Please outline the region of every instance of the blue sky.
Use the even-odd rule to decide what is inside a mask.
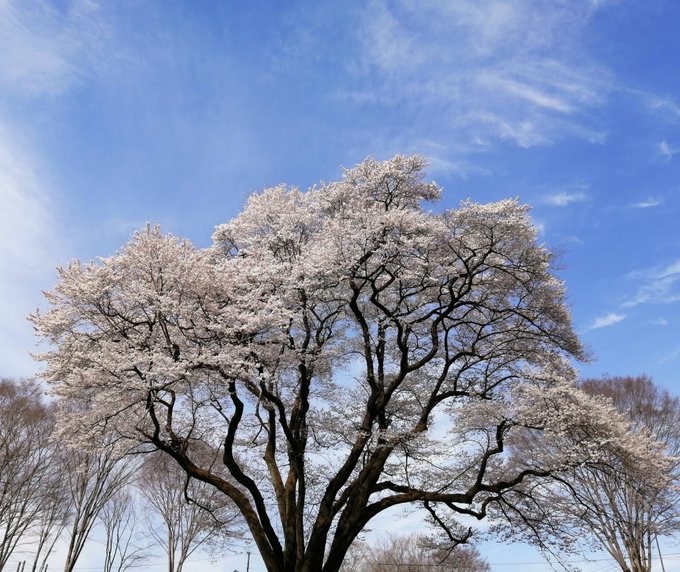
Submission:
[[[469,197],[482,203],[515,195],[531,205],[543,242],[560,251],[560,276],[566,281],[576,328],[595,359],[581,368],[584,375],[644,373],[679,394],[680,338],[680,75],[679,3],[672,0],[448,0],[237,2],[186,1],[0,0],[0,354],[2,375],[29,375],[38,369],[27,354],[36,346],[25,316],[42,303],[40,291],[54,285],[56,264],[113,254],[146,220],[207,246],[214,226],[235,216],[251,192],[283,181],[301,187],[340,177],[340,166],[352,166],[370,154],[385,159],[396,153],[420,153],[430,160],[429,175],[444,187],[443,209]]]

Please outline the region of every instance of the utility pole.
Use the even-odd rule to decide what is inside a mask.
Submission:
[[[659,556],[661,567],[663,572],[665,572],[665,568],[663,559],[658,539],[658,535],[655,535],[655,538],[657,549]]]
[[[246,572],[249,572],[250,570],[249,565],[250,567],[250,552],[247,552],[247,567]]]

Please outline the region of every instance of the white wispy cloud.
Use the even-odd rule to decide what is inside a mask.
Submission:
[[[608,313],[610,314],[596,318],[592,324],[589,329],[592,330],[608,327],[618,323],[625,319],[627,315],[616,313]]]
[[[631,204],[630,207],[635,208],[641,209],[652,208],[660,206],[664,203],[664,200],[660,198],[653,198],[651,197],[645,200]]]
[[[657,149],[660,156],[664,159],[670,161],[676,154],[680,153],[680,147],[676,147],[672,146],[665,140],[658,144]]]
[[[533,219],[533,225],[536,229],[538,231],[539,235],[544,235],[546,231],[547,226],[545,222],[546,221],[537,220]]]
[[[649,268],[631,273],[629,277],[634,280],[640,283],[634,295],[623,303],[623,307],[633,307],[641,304],[650,303],[655,303],[659,304],[676,302],[680,301],[680,258],[662,267]]]
[[[658,362],[659,364],[663,364],[676,359],[680,356],[680,346],[664,355]]]
[[[371,16],[365,23],[363,32],[367,49],[366,58],[371,61],[373,65],[388,73],[401,72],[404,68],[413,69],[423,62],[426,57],[427,46],[419,43],[416,38],[412,36],[387,6],[379,2],[373,2],[370,7]]]
[[[532,85],[526,78],[510,78],[496,70],[492,72],[481,72],[476,78],[477,84],[489,90],[503,93],[509,98],[525,104],[550,111],[569,114],[576,110],[572,100],[555,90],[545,89],[549,86]]]
[[[42,302],[41,289],[51,288],[54,278],[54,269],[67,250],[62,229],[56,214],[59,210],[56,190],[50,183],[49,167],[41,158],[38,148],[30,137],[35,127],[23,113],[11,113],[15,109],[21,109],[21,102],[40,97],[58,97],[69,92],[91,73],[101,55],[99,50],[105,31],[99,20],[97,3],[90,0],[75,0],[60,5],[39,0],[0,0],[0,373],[4,375],[26,375],[38,369],[26,352],[34,346],[33,330],[26,318]]]
[[[374,0],[367,5],[358,32],[358,86],[342,95],[355,101],[436,109],[451,128],[466,136],[470,141],[507,139],[523,147],[547,144],[568,135],[600,143],[606,135],[589,123],[586,113],[603,102],[612,86],[609,74],[585,55],[580,48],[579,34],[598,6],[586,0],[576,0],[559,8],[534,0],[500,0],[492,2],[431,0],[426,2]]]
[[[680,119],[680,105],[673,99],[669,97],[662,97],[648,92],[638,91],[633,91],[645,101],[649,109],[668,115],[671,119],[675,120]]]
[[[25,350],[33,346],[33,331],[26,318],[41,302],[41,289],[50,287],[54,276],[54,269],[64,249],[58,224],[53,215],[55,209],[47,184],[41,175],[39,166],[31,156],[30,149],[19,144],[17,135],[0,124],[0,365],[3,375],[25,375],[36,368]]]
[[[567,206],[573,203],[582,202],[586,201],[588,199],[588,195],[582,191],[568,192],[565,191],[549,195],[544,198],[544,202],[554,206]]]
[[[86,72],[103,59],[100,47],[107,33],[105,25],[98,15],[99,7],[93,0],[77,0],[67,3],[60,9],[54,4],[37,0],[1,0],[0,5],[0,86],[7,92],[17,96],[53,95],[61,93],[78,83]]]

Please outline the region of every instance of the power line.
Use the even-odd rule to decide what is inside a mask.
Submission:
[[[610,557],[604,557],[606,558],[581,559],[565,560],[561,562],[566,564],[589,563],[603,562],[607,563],[611,562],[616,563],[614,559]],[[491,566],[529,565],[544,565],[547,561],[534,561],[532,562],[514,562],[490,563]],[[670,553],[666,554],[662,554],[661,558],[677,559],[680,555],[680,553]],[[652,557],[652,560],[659,560],[659,557]]]

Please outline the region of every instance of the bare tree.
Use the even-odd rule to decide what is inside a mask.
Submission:
[[[150,543],[140,539],[142,531],[142,524],[140,520],[140,508],[136,497],[129,486],[115,493],[111,498],[102,508],[99,517],[105,532],[105,546],[103,572],[122,572],[131,568],[140,567],[149,556]]]
[[[60,455],[55,453],[50,469],[52,476],[44,491],[43,502],[43,508],[38,523],[32,530],[31,544],[33,555],[33,561],[30,572],[46,572],[49,558],[52,553],[56,543],[69,521],[71,510],[67,488],[63,476]]]
[[[54,424],[54,408],[43,400],[43,389],[33,380],[15,380],[2,379],[0,385],[0,570],[4,569],[10,556],[19,545],[30,536],[35,546],[35,557],[34,570],[39,564],[41,554],[44,559],[51,550],[54,538],[63,524],[64,497],[61,493],[55,451],[49,437]]]
[[[72,507],[67,535],[68,545],[64,572],[72,572],[88,538],[102,510],[111,499],[128,484],[135,469],[134,461],[129,457],[120,455],[112,449],[99,450],[91,449],[80,450],[71,447],[66,450],[64,477],[68,485],[70,502]]]
[[[490,566],[481,556],[476,548],[468,545],[458,545],[447,548],[443,548],[434,543],[431,538],[416,534],[406,536],[392,535],[383,536],[372,544],[363,544],[356,553],[354,561],[347,566],[343,565],[342,572],[429,572],[435,571],[446,572],[490,572]]]
[[[348,549],[344,560],[340,568],[339,572],[364,572],[365,558],[369,551],[369,546],[364,540],[358,537]]]
[[[174,460],[164,455],[152,454],[145,462],[138,481],[139,490],[146,503],[149,515],[148,526],[152,536],[168,555],[168,572],[181,572],[187,559],[199,548],[210,546],[216,550],[227,538],[236,536],[238,532],[234,525],[235,517],[234,507],[216,490],[203,482],[190,479]]]
[[[281,185],[252,196],[241,215],[214,230],[212,248],[203,249],[151,227],[135,234],[130,243],[109,259],[61,268],[59,284],[47,295],[51,309],[34,317],[37,329],[53,346],[42,357],[57,395],[83,403],[83,413],[61,419],[60,433],[81,440],[96,432],[114,432],[118,438],[150,444],[174,459],[191,479],[206,483],[236,504],[269,572],[338,572],[351,543],[373,518],[389,509],[426,506],[449,541],[456,541],[456,518],[462,514],[482,519],[516,489],[608,454],[663,472],[662,462],[644,439],[633,439],[612,407],[578,391],[569,359],[584,356],[572,326],[562,284],[551,272],[552,252],[539,244],[526,207],[511,199],[484,205],[469,202],[438,215],[425,210],[425,203],[439,198],[440,187],[425,180],[422,158],[397,156],[385,162],[368,159],[345,173],[343,179],[302,192]],[[508,440],[525,432],[541,432],[554,446],[523,462],[509,459]],[[205,449],[220,450],[221,470],[201,457]]]

